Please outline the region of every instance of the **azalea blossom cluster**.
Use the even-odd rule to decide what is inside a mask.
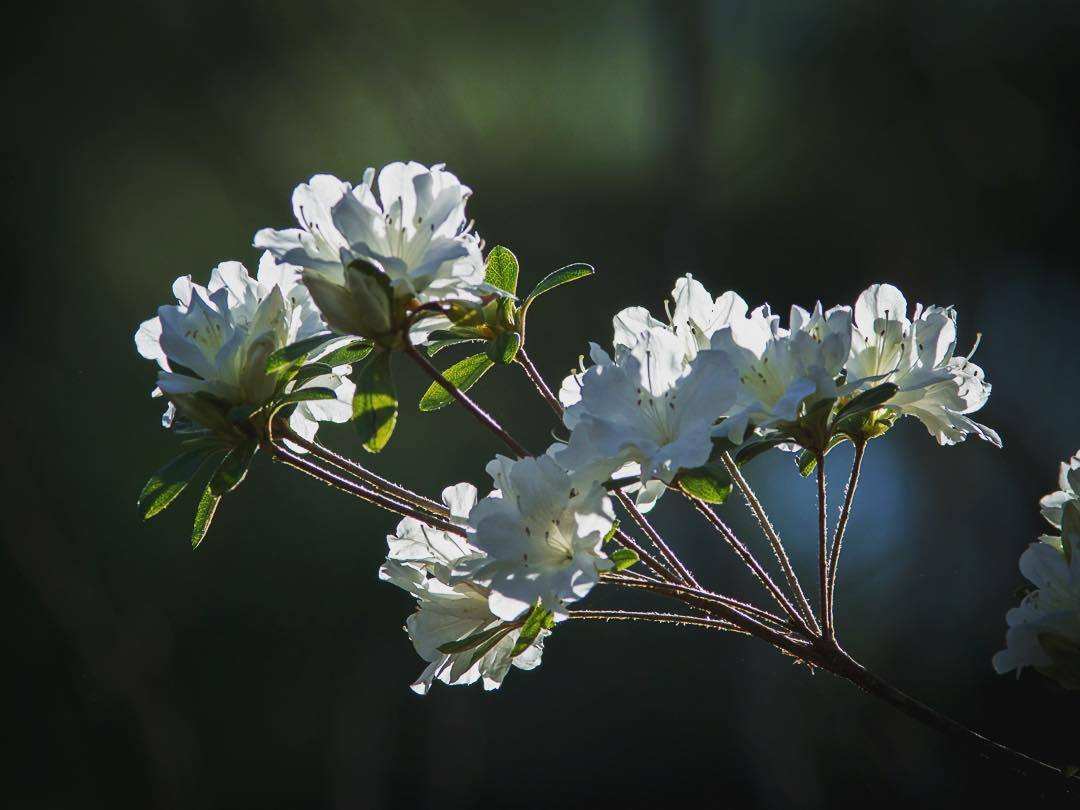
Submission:
[[[715,296],[689,274],[677,279],[662,320],[638,306],[615,315],[611,349],[591,345],[590,361],[564,379],[557,397],[547,389],[524,352],[526,314],[535,298],[592,270],[575,265],[547,276],[527,297],[517,294],[518,265],[506,248],[485,249],[464,213],[471,190],[442,167],[398,162],[364,174],[358,186],[321,174],[296,188],[292,201],[298,228],[259,230],[253,241],[263,252],[255,279],[236,261],[216,266],[204,288],[185,275],[173,285],[177,303],[164,306],[135,335],[139,352],[160,366],[155,394],[169,402],[164,424],[187,435],[185,453],[151,480],[139,502],[146,518],[167,507],[209,457],[218,465],[199,504],[194,542],[202,539],[219,499],[242,481],[253,454],[262,447],[293,467],[406,516],[389,539],[389,554],[379,576],[415,596],[418,608],[405,625],[427,667],[413,687],[426,693],[434,680],[498,687],[511,666],[527,669],[538,665],[545,639],[604,578],[656,581],[628,569],[646,552],[617,526],[614,502],[619,501],[649,534],[663,559],[649,562],[653,574],[697,586],[642,517],[665,491],[677,490],[701,505],[722,502],[741,464],[769,448],[796,452],[805,474],[842,440],[860,447],[885,433],[900,416],[914,416],[943,445],[974,435],[1000,446],[998,434],[970,418],[987,402],[991,387],[970,357],[957,354],[957,315],[951,307],[909,305],[899,289],[887,284],[871,285],[852,305],[792,307],[785,323],[766,303],[753,308],[733,290]],[[434,377],[420,409],[431,410],[457,399],[509,444],[514,457],[497,455],[487,468],[493,488],[483,497],[466,482],[446,489],[439,504],[327,451],[314,441],[320,421],[354,421],[368,451],[378,452],[393,432],[398,407],[389,358],[405,353]],[[464,394],[488,368],[514,363],[523,365],[569,433],[541,454],[532,457]],[[486,350],[439,372],[430,359],[447,346],[481,342]],[[803,632],[818,630],[797,584],[797,600],[780,602]],[[1017,620],[1009,639],[1032,633]],[[1062,556],[1060,543],[1037,553]]]
[[[993,666],[1000,673],[1015,671],[1019,674],[1025,667],[1032,667],[1069,688],[1080,689],[1080,451],[1060,466],[1059,490],[1045,496],[1040,503],[1043,516],[1053,528],[1053,533],[1044,534],[1024,551],[1019,560],[1020,571],[1031,584],[1019,605],[1007,612],[1006,648],[993,657]]]

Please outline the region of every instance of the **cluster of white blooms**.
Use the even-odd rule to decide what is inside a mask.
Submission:
[[[1021,671],[1025,667],[1034,667],[1070,688],[1080,688],[1080,453],[1076,453],[1060,470],[1060,490],[1044,497],[1041,502],[1043,516],[1061,533],[1044,535],[1024,551],[1019,560],[1020,570],[1034,587],[1024,597],[1020,605],[1007,612],[1006,648],[993,657],[993,666],[997,672]]]
[[[824,311],[819,302],[811,311],[792,306],[787,329],[765,304],[752,311],[741,297],[730,290],[715,299],[689,274],[675,284],[668,324],[638,306],[624,310],[614,317],[613,356],[592,344],[590,355],[594,365],[564,380],[560,393],[571,438],[556,456],[567,468],[603,478],[617,470],[641,475],[638,505],[648,506],[679,472],[706,463],[711,451],[710,438],[723,437],[737,446],[753,431],[766,433],[794,425],[818,403],[842,403],[885,382],[897,386],[894,394],[879,406],[885,414],[917,416],[942,445],[961,441],[970,433],[1000,445],[998,435],[966,415],[983,407],[991,391],[979,367],[955,353],[956,321],[953,308],[916,306],[914,320],[907,320],[907,303],[895,286],[874,285],[860,295],[854,310],[843,305]]]
[[[612,351],[591,345],[591,366],[565,379],[559,395],[569,436],[538,457],[513,460],[498,455],[487,467],[496,488],[481,500],[467,483],[448,488],[442,496],[459,535],[408,517],[396,529],[381,576],[415,595],[419,608],[406,623],[410,638],[429,665],[413,687],[425,693],[434,680],[498,687],[511,665],[527,669],[539,664],[544,637],[614,566],[602,546],[614,533],[614,512],[606,487],[617,477],[646,509],[685,472],[714,465],[716,447],[732,449],[749,440],[822,452],[852,427],[834,430],[829,418],[866,392],[886,392],[870,403],[887,427],[898,415],[916,416],[943,445],[973,434],[1000,445],[997,434],[969,418],[986,403],[990,389],[978,367],[956,353],[956,315],[952,308],[917,306],[910,321],[905,297],[891,285],[872,285],[852,307],[792,307],[786,327],[766,304],[752,310],[735,291],[714,297],[689,274],[675,283],[666,323],[638,306],[615,315]],[[256,280],[237,262],[218,265],[205,288],[184,277],[173,285],[178,304],[164,307],[135,334],[139,352],[161,365],[156,394],[169,399],[166,427],[178,411],[201,428],[226,433],[264,405],[290,407],[290,429],[310,441],[320,421],[358,420],[349,373],[357,345],[388,362],[388,352],[422,344],[434,330],[453,327],[452,337],[468,340],[524,339],[524,312],[537,292],[566,282],[548,277],[516,310],[517,265],[488,284],[481,242],[464,214],[470,189],[442,167],[409,162],[367,170],[358,186],[320,174],[296,188],[291,202],[300,228],[259,230],[253,243],[264,250]],[[1043,502],[1049,518],[1060,520],[1063,502],[1075,500],[1076,459],[1064,492]],[[483,362],[512,362],[503,344],[490,343]],[[162,479],[149,492],[174,493]],[[1036,555],[1063,553],[1044,543]],[[504,250],[493,267],[513,256]],[[335,344],[332,333],[352,340]]]
[[[177,408],[205,427],[217,427],[221,408],[207,408],[196,394],[207,394],[227,406],[257,406],[294,388],[329,388],[337,394],[336,400],[314,400],[297,403],[290,420],[292,430],[307,439],[313,438],[319,421],[347,421],[352,415],[353,384],[342,377],[349,367],[334,368],[335,374],[310,377],[281,391],[277,375],[266,372],[266,360],[274,351],[331,329],[342,334],[376,339],[391,328],[395,307],[413,309],[438,300],[477,302],[493,291],[485,285],[481,242],[465,220],[465,203],[472,191],[439,165],[428,168],[414,162],[388,164],[377,176],[369,168],[357,188],[328,175],[318,175],[295,189],[292,206],[302,228],[258,231],[254,243],[264,249],[255,281],[239,262],[225,262],[214,269],[207,288],[193,283],[189,275],[178,279],[172,287],[179,304],[161,307],[157,317],[142,323],[135,338],[139,353],[162,366],[155,395],[170,400],[164,423],[168,427]],[[431,331],[449,324],[442,316],[418,321],[410,330],[413,343],[422,343]],[[367,270],[356,268],[359,259]]]
[[[485,689],[498,689],[511,665],[527,670],[539,665],[544,641],[551,627],[538,627],[531,637],[522,640],[523,625],[539,610],[551,625],[565,618],[567,605],[586,596],[611,564],[600,548],[613,524],[613,508],[597,482],[581,483],[547,456],[513,461],[499,455],[487,468],[497,488],[477,503],[477,489],[466,483],[445,489],[442,496],[454,523],[468,529],[467,539],[407,517],[388,539],[389,553],[379,575],[417,597],[417,611],[408,618],[406,628],[419,655],[430,663],[412,688],[426,694],[435,678],[449,684],[468,684],[482,678]]]
[[[240,262],[224,262],[213,269],[207,287],[193,283],[189,275],[176,280],[172,288],[178,304],[159,307],[157,316],[142,323],[134,336],[139,353],[160,365],[154,396],[165,396],[170,401],[162,422],[170,428],[177,410],[199,425],[212,428],[224,423],[226,412],[221,406],[260,406],[280,392],[278,376],[266,371],[267,359],[275,351],[325,331],[326,326],[299,278],[298,268],[276,263],[269,254],[263,254],[255,280]],[[349,372],[347,366],[304,380],[297,388],[330,388],[337,398],[299,402],[290,418],[290,428],[305,438],[313,437],[320,421],[343,422],[350,418],[354,385],[343,376]]]

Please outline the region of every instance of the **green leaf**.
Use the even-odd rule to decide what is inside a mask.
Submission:
[[[487,343],[486,354],[492,362],[508,366],[515,358],[521,344],[520,335],[514,332],[501,334]]]
[[[319,361],[306,364],[299,369],[291,380],[294,388],[316,377],[334,373],[332,367]]]
[[[631,549],[625,548],[619,548],[610,554],[609,557],[614,564],[614,571],[620,571],[626,569],[638,562],[639,558],[636,552]]]
[[[895,383],[885,382],[857,395],[838,410],[834,418],[834,425],[839,426],[841,422],[862,417],[869,412],[878,408],[894,397],[899,389]]]
[[[470,338],[456,337],[429,341],[423,348],[429,357],[433,357],[443,349],[464,343],[486,342],[483,338],[476,337]]]
[[[386,446],[395,428],[398,416],[398,401],[392,375],[390,352],[378,352],[360,369],[351,375],[356,387],[353,402],[353,423],[360,435],[363,448],[372,453],[378,453]]]
[[[296,390],[284,395],[275,401],[275,411],[284,406],[301,402],[323,400],[329,400],[337,398],[334,390],[325,387],[317,386]]]
[[[513,629],[513,625],[508,623],[501,623],[461,640],[452,642],[448,642],[438,647],[439,652],[450,655],[468,651],[475,648],[496,636],[500,638],[508,632]]]
[[[676,479],[679,486],[688,494],[705,502],[723,504],[732,490],[732,482],[722,464],[708,464],[701,467],[681,471]]]
[[[196,510],[191,541],[192,549],[197,548],[205,537],[208,531],[222,496],[214,493],[209,483],[203,492]]]
[[[150,519],[168,507],[172,502],[186,487],[202,466],[212,451],[205,447],[200,447],[181,454],[170,461],[153,474],[143,488],[138,498],[138,511],[144,520]]]
[[[519,271],[519,264],[515,255],[508,249],[502,246],[495,246],[488,254],[486,267],[485,282],[512,295],[516,293]]]
[[[242,482],[246,475],[251,462],[258,448],[258,444],[253,440],[232,449],[224,458],[211,478],[209,484],[209,488],[214,495],[221,496],[234,490]]]
[[[544,628],[545,620],[551,615],[551,611],[544,609],[538,603],[531,610],[522,626],[519,637],[515,644],[511,653],[511,657],[516,657],[528,649],[535,641],[540,632]]]
[[[620,523],[619,519],[615,519],[612,524],[612,526],[605,535],[602,541],[602,545],[606,544],[613,539],[618,531]]]
[[[556,287],[593,274],[595,270],[592,266],[582,263],[575,263],[567,266],[551,273],[541,280],[528,296],[523,306],[528,307],[531,302],[545,293]]]
[[[468,391],[494,364],[484,352],[462,359],[443,372],[444,377],[461,391]],[[420,410],[425,412],[437,410],[453,402],[453,397],[439,382],[433,382],[422,396],[419,404]]]
[[[1076,765],[1067,765],[1062,768],[1062,772],[1065,777],[1070,779],[1075,778],[1080,774],[1080,766]]]
[[[277,350],[268,357],[265,370],[268,375],[274,375],[286,370],[291,367],[303,365],[308,355],[335,337],[332,333],[326,332],[298,342]]]
[[[733,459],[737,465],[741,467],[757,457],[781,444],[791,441],[790,437],[786,436],[774,437],[753,439],[743,444],[734,455]]]
[[[817,460],[815,454],[807,450],[803,449],[796,454],[795,460],[799,473],[803,477],[807,477],[813,473],[817,466]]]
[[[330,367],[355,364],[368,356],[374,347],[370,341],[360,340],[351,342],[334,350],[319,358],[318,362]]]

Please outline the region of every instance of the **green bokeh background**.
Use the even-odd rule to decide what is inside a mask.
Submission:
[[[846,303],[872,281],[894,281],[915,301],[958,305],[964,346],[986,332],[978,357],[996,388],[983,417],[1005,437],[1003,452],[979,442],[939,449],[918,424],[904,424],[872,446],[840,576],[840,627],[850,650],[889,680],[978,728],[1055,762],[1080,762],[1078,699],[1030,673],[1017,681],[990,671],[1017,584],[1019,552],[1043,530],[1035,501],[1054,486],[1057,462],[1080,447],[1076,304],[1080,286],[1076,217],[1080,16],[1073,2],[758,3],[155,2],[20,8],[9,22],[4,76],[9,298],[14,298],[5,417],[5,550],[0,567],[6,622],[5,756],[0,791],[7,807],[629,807],[662,803],[745,807],[938,806],[979,799],[1036,801],[1035,790],[827,676],[812,676],[755,642],[687,630],[622,625],[561,627],[537,672],[513,672],[501,693],[442,688],[421,699],[406,688],[422,667],[401,629],[410,599],[375,578],[393,519],[260,459],[197,553],[188,548],[189,497],[149,525],[136,520],[134,495],[175,446],[149,396],[155,370],[135,353],[131,335],[184,273],[202,280],[219,260],[258,261],[249,241],[258,227],[291,225],[290,190],[316,171],[352,178],[391,160],[443,161],[476,191],[469,208],[488,244],[508,244],[522,260],[524,286],[570,261],[590,261],[599,274],[541,300],[530,319],[530,353],[554,384],[593,340],[607,343],[611,313],[641,303],[658,313],[676,275],[691,271],[715,292],[734,287],[753,303]],[[404,410],[393,444],[372,465],[431,494],[459,479],[485,485],[483,464],[499,447],[461,412],[416,413],[422,379],[401,363]],[[813,587],[813,487],[779,454],[750,470]],[[656,518],[705,578],[743,597],[760,598],[717,540],[672,499]],[[528,446],[542,449],[555,425],[513,368],[478,385],[476,393]],[[759,538],[736,501],[725,515],[754,543]],[[325,433],[339,450],[361,453],[347,427]],[[832,457],[835,502],[850,451]],[[595,605],[630,603],[601,592]]]

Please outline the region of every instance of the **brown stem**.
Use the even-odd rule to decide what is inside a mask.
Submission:
[[[691,572],[673,552],[658,532],[654,529],[629,496],[621,490],[616,490],[615,494],[622,506],[649,538],[666,562],[676,573],[681,580],[694,587],[698,587],[698,583]]]
[[[816,633],[819,629],[812,610],[800,584],[778,534],[767,516],[761,503],[729,453],[724,452],[721,456],[722,463],[740,490],[770,544],[783,572],[789,588],[806,623]]]
[[[730,546],[778,604],[808,637],[816,635],[807,624],[804,618],[773,580],[761,564],[717,514],[700,499],[687,495],[697,511],[704,516]]]
[[[819,547],[819,607],[824,639],[829,642],[834,638],[834,634],[829,615],[828,604],[827,572],[829,563],[828,552],[827,498],[824,454],[819,452],[817,456],[816,470],[817,476]]]
[[[521,366],[540,394],[551,408],[561,422],[564,410],[562,404],[546,383],[525,351],[522,345],[516,356],[516,362]]]
[[[294,444],[303,448],[320,459],[352,475],[371,487],[391,496],[445,519],[451,516],[447,507],[380,476],[352,460],[342,456],[315,442],[307,440],[290,430],[286,430],[284,437]]]
[[[700,603],[720,604],[736,610],[762,622],[773,626],[776,631],[787,633],[802,631],[777,615],[734,598],[717,594],[698,588],[692,588],[675,583],[659,582],[654,580],[624,579],[619,578],[627,572],[621,572],[617,574],[604,574],[601,580],[635,588],[646,590],[680,599],[685,596],[696,600]]]
[[[469,397],[452,383],[430,362],[426,356],[410,343],[406,343],[405,352],[436,382],[442,387],[479,421],[483,425],[503,441],[519,459],[530,455],[526,449],[504,430],[498,422]]]
[[[634,551],[642,562],[664,581],[678,581],[677,575],[652,555],[634,538],[622,529],[616,529],[615,538],[626,547]]]
[[[852,683],[867,693],[888,703],[910,717],[946,735],[981,756],[999,763],[1013,771],[1027,777],[1038,779],[1064,793],[1073,794],[1080,790],[1080,781],[1066,776],[1060,769],[994,741],[931,708],[889,684],[850,657],[846,652],[836,648],[821,662],[823,667]]]
[[[466,530],[462,527],[420,511],[409,505],[315,465],[310,461],[275,444],[270,444],[268,449],[274,459],[282,462],[342,491],[397,514],[414,518],[434,528],[462,537],[466,536]]]
[[[847,485],[844,502],[833,539],[830,553],[827,580],[827,625],[831,633],[835,633],[834,611],[835,601],[835,590],[839,557],[843,538],[851,512],[855,493],[859,480],[862,463],[866,447],[865,441],[856,441],[851,473]]]
[[[715,629],[740,633],[746,632],[728,622],[721,620],[698,616],[691,616],[683,614],[641,611],[607,610],[570,610],[569,619],[589,619],[607,621],[617,620],[632,621],[640,621],[689,626],[700,626]]]

